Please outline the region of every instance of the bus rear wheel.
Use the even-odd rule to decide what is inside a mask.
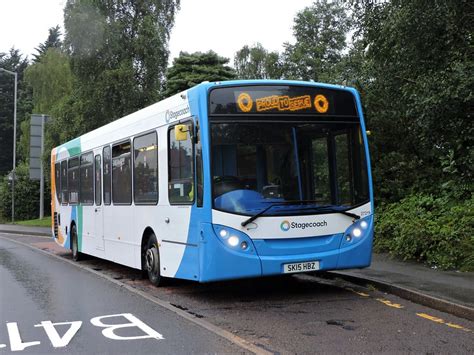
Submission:
[[[156,286],[160,286],[164,284],[164,279],[160,273],[160,266],[159,251],[156,237],[153,233],[148,240],[144,254],[144,271],[146,272],[151,283]]]
[[[71,236],[71,241],[72,259],[75,261],[80,261],[82,258],[82,253],[79,252],[78,247],[78,240],[76,226],[74,225],[72,225],[70,234]]]

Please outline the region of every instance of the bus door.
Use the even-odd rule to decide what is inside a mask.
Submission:
[[[177,259],[174,255],[180,255],[186,246],[187,253],[187,261],[176,276],[181,277],[194,279],[198,279],[198,234],[189,229],[197,222],[191,220],[191,211],[196,199],[197,193],[194,178],[195,169],[194,164],[194,121],[190,120],[189,121],[169,127],[168,132],[168,195],[169,206],[161,210],[165,211],[165,223],[163,230],[166,236],[163,240],[162,248],[164,252],[162,256],[166,259],[163,264],[175,264],[172,258]],[[165,274],[171,270],[162,270]]]
[[[104,250],[104,238],[103,217],[102,194],[102,174],[101,155],[97,154],[94,161],[95,183],[95,191],[94,222],[94,237],[96,245],[96,249],[100,250]]]

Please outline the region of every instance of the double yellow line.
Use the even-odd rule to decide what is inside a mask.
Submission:
[[[472,330],[457,324],[449,322],[437,317],[431,316],[425,313],[416,313],[416,315],[420,317],[434,322],[439,324],[443,324],[449,327],[467,332],[473,332]],[[405,307],[400,304],[391,302],[391,301],[381,298],[374,298],[379,302],[387,306],[398,309],[402,309]],[[362,297],[367,298],[372,298],[369,294],[353,289],[354,288],[345,287],[345,289]]]

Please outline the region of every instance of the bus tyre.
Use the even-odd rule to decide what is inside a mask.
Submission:
[[[160,268],[159,251],[156,237],[153,233],[148,240],[146,247],[145,254],[145,262],[144,267],[150,281],[153,285],[158,286],[163,285],[163,278],[160,274]]]
[[[82,253],[79,252],[78,247],[78,240],[76,227],[74,224],[71,228],[71,241],[72,259],[75,261],[80,261],[82,258]]]

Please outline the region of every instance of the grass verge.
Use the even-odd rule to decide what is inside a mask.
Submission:
[[[47,227],[51,227],[51,216],[48,216],[41,219],[37,219],[21,221],[16,221],[15,224],[28,226]]]

